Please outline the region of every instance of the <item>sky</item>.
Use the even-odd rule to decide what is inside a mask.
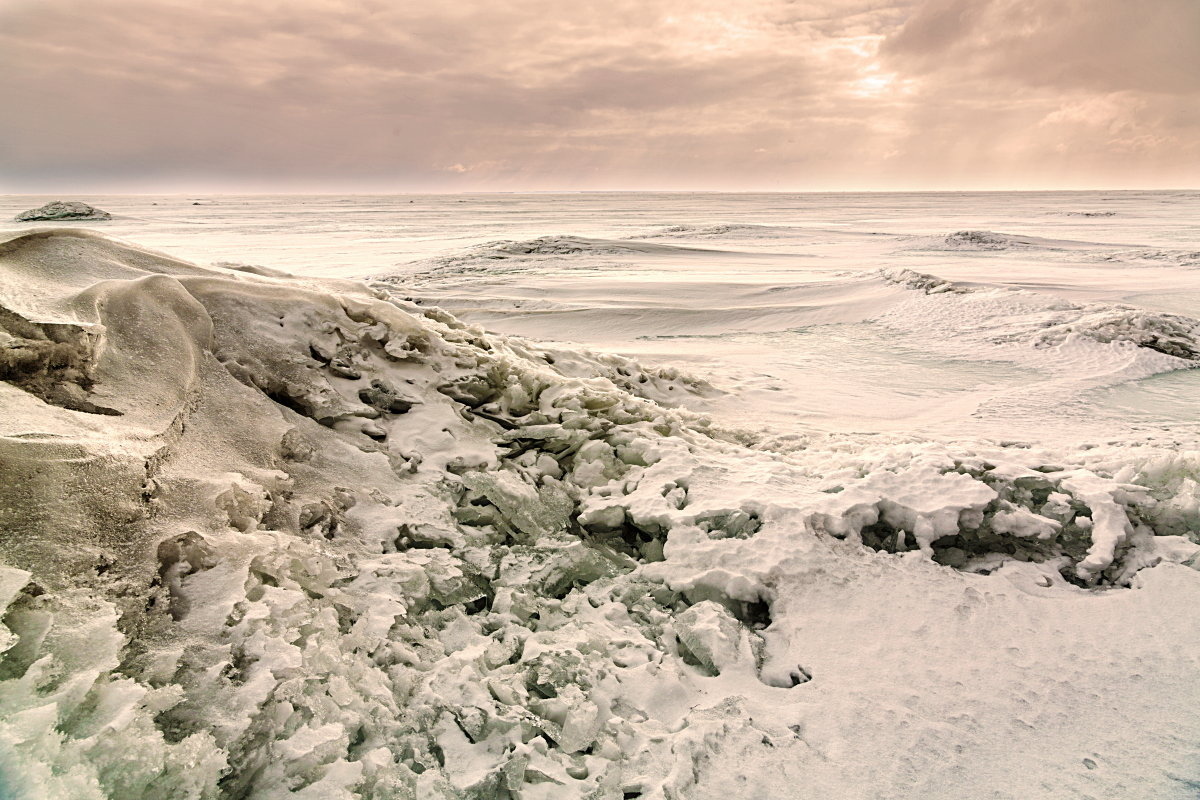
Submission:
[[[1200,0],[364,0],[0,0],[0,192],[273,191],[367,192],[617,190],[803,191],[961,189],[1200,188]]]

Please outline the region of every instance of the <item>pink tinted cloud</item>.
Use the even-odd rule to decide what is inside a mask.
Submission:
[[[1193,0],[1155,0],[1134,4],[1105,0],[754,0],[738,3],[697,0],[579,2],[466,0],[453,4],[326,0],[251,3],[240,0],[110,0],[105,3],[0,1],[0,105],[9,111],[0,132],[0,190],[31,191],[54,187],[116,190],[202,184],[210,188],[370,190],[637,188],[779,189],[1016,187],[1042,185],[1151,185],[1200,181],[1196,92],[1200,90],[1200,5]]]

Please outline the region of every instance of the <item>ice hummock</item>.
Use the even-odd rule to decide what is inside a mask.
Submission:
[[[111,214],[107,212],[78,201],[52,201],[38,208],[25,211],[17,214],[14,221],[56,221],[79,220],[106,220],[111,219]]]
[[[1197,678],[1194,616],[1163,612],[1200,601],[1194,533],[1200,526],[1196,453],[1163,444],[1063,452],[994,444],[832,436],[787,455],[749,448],[699,417],[654,399],[707,390],[680,374],[493,334],[356,283],[201,268],[81,231],[21,235],[0,244],[3,380],[0,601],[5,609],[0,670],[0,754],[8,783],[31,797],[593,798],[793,796],[798,785],[815,796],[960,796],[990,784],[999,769],[1014,793],[1090,791],[1085,756],[1119,784],[1170,797],[1189,768],[1158,769],[1163,758],[1182,765],[1200,731],[1180,695]]]

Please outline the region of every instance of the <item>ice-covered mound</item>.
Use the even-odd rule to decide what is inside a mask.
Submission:
[[[879,275],[885,282],[906,288],[920,291],[926,294],[954,293],[959,294],[969,292],[969,288],[941,278],[937,276],[904,268],[886,268],[879,271]]]
[[[1139,262],[1157,266],[1161,265],[1191,268],[1200,267],[1200,250],[1139,248],[1098,254],[1094,257],[1096,261],[1126,263],[1135,263]]]
[[[523,241],[501,241],[478,245],[470,255],[477,257],[500,259],[528,256],[556,256],[585,254],[600,255],[622,255],[640,253],[664,253],[677,251],[681,248],[673,246],[632,241],[601,239],[578,236],[559,235],[542,237]]]
[[[111,219],[111,214],[81,202],[73,201],[53,201],[38,208],[25,211],[15,216],[15,221],[56,221],[79,220],[106,220]]]
[[[615,259],[641,255],[664,256],[683,254],[693,255],[712,251],[674,245],[628,240],[616,240],[567,235],[555,235],[520,241],[504,240],[477,245],[463,251],[410,263],[404,273],[377,276],[379,280],[405,282],[415,275],[434,276],[446,273],[455,274],[482,272],[498,273],[542,268],[549,260],[562,269],[571,261],[568,256],[589,256],[581,260],[581,267],[590,268],[596,264],[596,259]]]
[[[1018,795],[1095,793],[1087,757],[1113,785],[1171,798],[1193,780],[1200,724],[1179,697],[1200,678],[1194,615],[1164,612],[1200,603],[1200,573],[1181,565],[1200,551],[1187,537],[1200,527],[1199,454],[1174,447],[1110,448],[1073,454],[984,446],[832,439],[786,456],[750,447],[652,399],[699,388],[674,374],[494,335],[353,283],[198,267],[81,231],[49,231],[0,242],[3,348],[0,513],[0,758],[7,790],[25,798],[734,798],[811,796],[965,797],[1001,781]]]
[[[1042,348],[1072,346],[1081,342],[1141,348],[1185,361],[1200,362],[1200,321],[1185,316],[1105,303],[1076,303],[1029,291],[964,285],[913,270],[891,268],[879,271],[881,280],[921,292],[906,302],[897,305],[874,318],[877,323],[910,331],[933,331],[926,341],[932,346],[988,343],[1023,343]],[[1151,371],[1171,370],[1185,365],[1154,359]]]
[[[899,251],[930,252],[975,252],[1088,250],[1098,247],[1109,248],[1129,246],[1124,245],[1043,237],[1031,235],[1021,235],[985,230],[961,230],[948,234],[910,237],[901,247]]]
[[[632,250],[614,241],[568,236],[547,236],[525,241],[500,241],[479,246],[479,252],[493,258],[500,259],[515,256],[538,255],[556,256],[589,253],[607,254],[612,253],[628,252]]]
[[[1095,306],[1079,307],[1078,314],[1067,320],[1046,325],[1037,338],[1040,345],[1058,345],[1076,335],[1104,343],[1124,342],[1189,361],[1200,361],[1200,321],[1181,315],[1151,312],[1131,307]]]
[[[701,225],[682,224],[666,226],[654,232],[647,234],[645,238],[716,238],[730,236],[744,236],[769,235],[780,231],[780,227],[745,223],[722,223],[724,224]]]
[[[964,230],[945,235],[920,238],[910,244],[910,249],[959,251],[957,250],[997,251],[1028,248],[1036,246],[1033,237],[1024,237],[984,230]]]
[[[902,246],[902,250],[912,251],[953,252],[968,251],[993,252],[1019,250],[1052,250],[1094,247],[1095,243],[1088,243],[1026,235],[1019,235],[983,230],[962,230],[950,234],[913,237]]]

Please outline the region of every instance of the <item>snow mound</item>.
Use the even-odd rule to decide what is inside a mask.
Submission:
[[[416,275],[425,276],[471,273],[498,273],[544,268],[549,261],[561,268],[569,268],[578,256],[592,257],[578,259],[580,268],[587,269],[596,266],[596,258],[622,259],[632,256],[663,256],[717,252],[674,245],[626,240],[614,240],[565,235],[558,235],[518,241],[504,240],[477,245],[464,251],[422,260],[409,264],[409,269],[402,273],[376,276],[379,281],[407,283]]]
[[[922,296],[902,304],[876,317],[875,322],[915,332],[931,327],[940,334],[928,341],[1012,343],[1024,343],[1039,348],[1057,347],[1082,341],[1140,348],[1187,361],[1200,361],[1200,321],[1182,315],[1149,311],[1128,306],[1098,303],[1080,304],[1024,290],[963,286],[934,275],[890,267],[878,272],[882,281],[919,292]]]
[[[517,257],[537,256],[594,255],[619,255],[674,252],[682,249],[670,245],[648,244],[640,242],[591,238],[579,236],[557,235],[521,241],[498,241],[477,246],[467,256],[479,258],[505,259]]]
[[[291,277],[291,273],[276,269],[259,265],[236,262],[221,261],[212,263],[215,268],[248,273],[269,277],[286,278]]]
[[[111,219],[111,214],[81,202],[73,201],[53,201],[38,208],[22,212],[15,217],[15,221],[55,221],[78,220],[106,220]]]
[[[689,225],[685,224],[666,226],[653,233],[647,234],[646,238],[715,238],[733,235],[750,235],[758,233],[769,233],[780,229],[768,226],[744,223],[726,223],[709,225]]]
[[[1180,315],[1154,312],[1124,306],[1083,306],[1076,318],[1047,325],[1037,336],[1037,343],[1041,346],[1059,345],[1073,336],[1085,337],[1102,343],[1123,342],[1189,361],[1200,361],[1200,321]]]
[[[525,241],[503,241],[480,245],[479,252],[493,258],[534,255],[539,256],[556,256],[589,253],[609,254],[634,251],[613,241],[569,236],[547,236]]]
[[[969,288],[928,273],[923,273],[904,268],[885,268],[878,271],[878,275],[887,283],[927,294],[953,293],[958,294],[970,292]]]
[[[1173,249],[1164,249],[1142,248],[1100,254],[1094,258],[1099,261],[1124,263],[1141,262],[1156,265],[1164,265],[1189,268],[1200,267],[1200,251]]]
[[[1076,796],[1090,788],[1064,738],[1123,731],[1108,770],[1140,788],[1168,789],[1187,769],[1155,771],[1143,745],[1189,735],[1170,677],[1195,685],[1187,615],[1155,613],[1200,602],[1200,574],[1179,565],[1196,557],[1198,455],[1173,448],[1054,455],[1021,448],[840,441],[787,457],[748,448],[652,398],[698,388],[623,360],[564,354],[465,325],[442,311],[410,305],[358,283],[205,269],[92,234],[54,230],[0,241],[0,321],[3,325],[0,517],[0,758],[7,783],[34,798],[644,798],[785,796],[803,779],[817,796],[900,796],[914,762],[923,774],[994,777],[995,737]],[[1080,714],[1074,693],[1099,692],[1151,660],[1161,670]],[[1048,717],[1027,725],[1014,686],[1044,694]],[[940,720],[918,736],[894,718],[900,693],[913,720]],[[839,660],[870,646],[870,677]],[[944,685],[975,717],[946,715]],[[894,607],[923,624],[896,638]],[[740,793],[720,787],[760,762]],[[965,663],[989,665],[988,681],[959,671]],[[1026,794],[1026,760],[1011,782]]]
[[[984,230],[962,230],[950,234],[926,237],[919,237],[910,242],[905,249],[935,251],[1004,251],[1018,249],[1026,249],[1045,246],[1034,237],[1019,236]]]

